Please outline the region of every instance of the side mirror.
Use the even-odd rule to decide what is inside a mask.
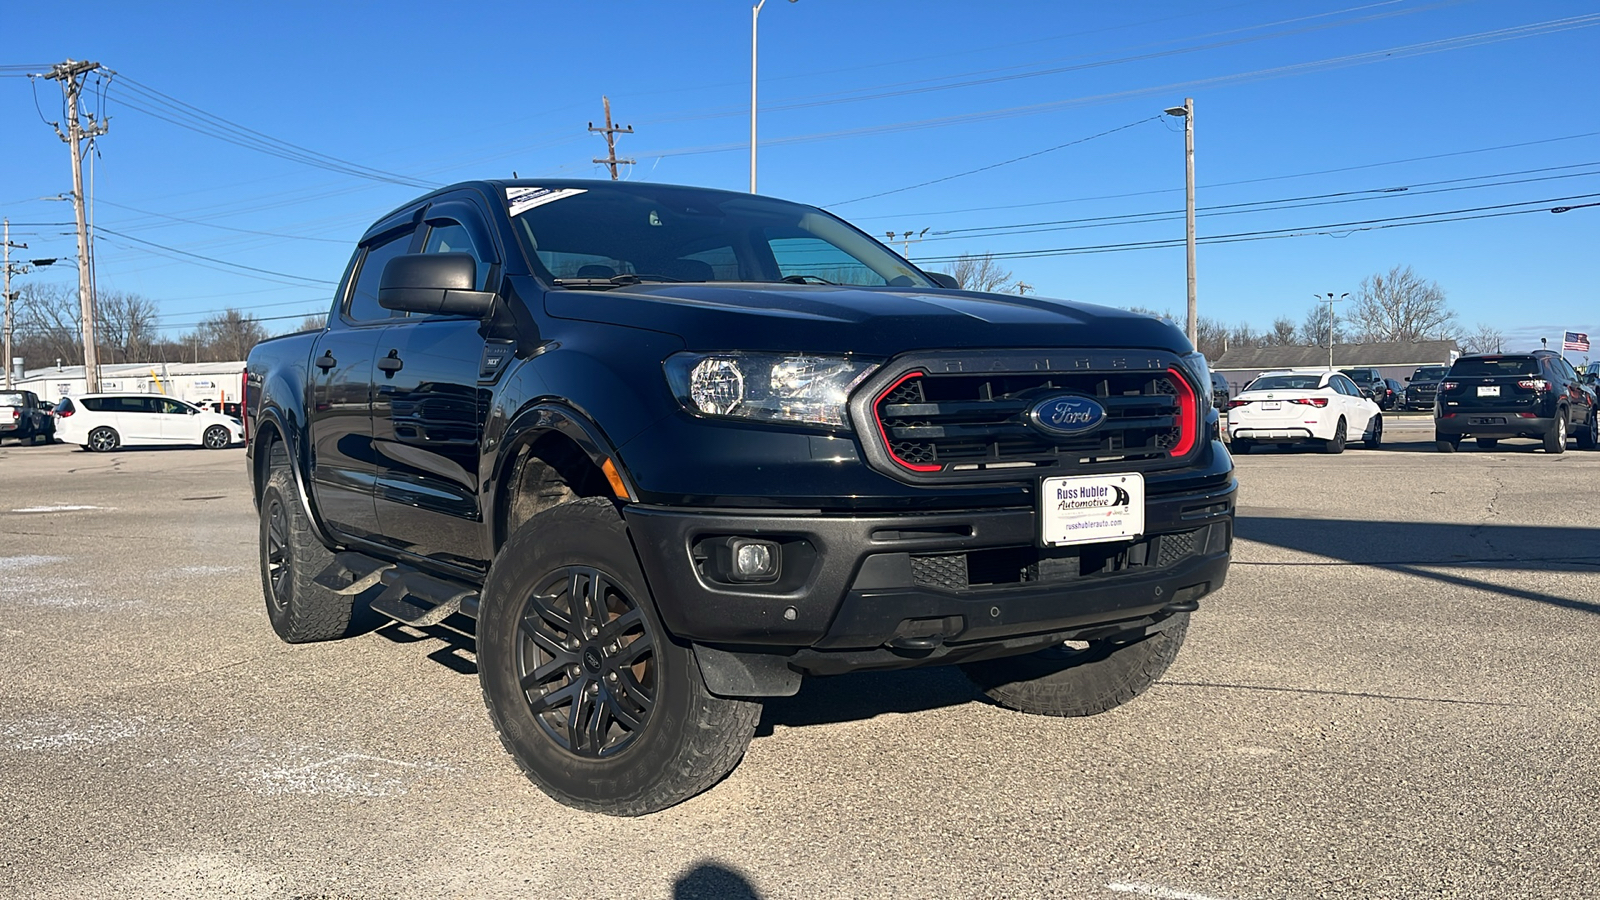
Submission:
[[[945,273],[932,272],[924,274],[942,288],[953,289],[961,289],[961,285],[955,277]]]
[[[378,300],[381,307],[392,310],[423,313],[483,317],[491,310],[496,294],[476,290],[477,260],[468,253],[441,253],[437,254],[409,254],[393,258],[385,266],[379,283]]]

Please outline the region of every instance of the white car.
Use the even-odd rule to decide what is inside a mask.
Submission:
[[[200,409],[190,404],[160,395],[106,393],[63,398],[55,408],[57,437],[62,441],[80,444],[84,449],[102,452],[114,450],[120,446],[199,445],[211,449],[223,449],[243,440],[243,425],[238,419]]]
[[[1233,453],[1247,453],[1260,442],[1281,445],[1318,441],[1326,453],[1341,453],[1348,439],[1360,439],[1369,450],[1381,446],[1383,426],[1380,406],[1366,397],[1350,378],[1338,372],[1289,370],[1262,373],[1228,404],[1228,432]]]

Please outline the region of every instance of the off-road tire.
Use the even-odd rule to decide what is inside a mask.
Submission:
[[[292,473],[287,464],[273,466],[261,498],[259,536],[260,564],[266,608],[271,627],[284,642],[295,644],[343,637],[348,629],[354,605],[354,595],[340,595],[314,581],[315,577],[332,562],[333,554],[315,537],[300,501]]]
[[[1560,454],[1565,452],[1567,440],[1567,410],[1559,410],[1555,420],[1550,428],[1543,437],[1543,449],[1549,454]]]
[[[120,436],[115,429],[107,426],[100,426],[91,430],[87,437],[88,441],[87,447],[94,452],[108,452],[116,450],[120,445]]]
[[[202,437],[202,443],[205,448],[214,450],[227,449],[232,443],[232,437],[226,428],[220,425],[213,425],[206,429]]]
[[[1065,717],[1091,716],[1121,706],[1145,691],[1159,679],[1174,660],[1185,639],[1190,614],[1176,612],[1168,622],[1166,630],[1134,642],[1118,644],[1104,641],[1090,641],[1085,649],[1056,648],[1032,654],[964,664],[959,667],[984,694],[1001,706],[1031,714]]]
[[[1494,438],[1476,438],[1475,443],[1479,448],[1489,450],[1495,449],[1498,445],[1500,439]]]
[[[1323,443],[1323,452],[1329,454],[1339,454],[1344,451],[1347,440],[1347,422],[1342,416],[1337,423],[1333,438]]]
[[[1373,418],[1369,425],[1369,436],[1364,436],[1363,445],[1365,449],[1374,450],[1381,449],[1384,425],[1382,415]]]
[[[1593,450],[1600,446],[1600,412],[1591,408],[1585,429],[1576,435],[1578,449],[1587,450]]]
[[[494,559],[481,599],[476,633],[480,684],[488,713],[505,747],[531,781],[555,800],[578,809],[618,816],[637,816],[665,809],[709,789],[739,764],[762,711],[760,702],[716,697],[708,691],[691,648],[671,639],[659,618],[621,515],[607,498],[591,498],[563,504],[535,515],[517,529]],[[635,718],[636,728],[616,717],[619,711]],[[598,625],[596,636],[589,636],[589,622]],[[631,648],[649,638],[642,653]]]

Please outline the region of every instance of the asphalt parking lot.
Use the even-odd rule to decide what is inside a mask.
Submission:
[[[1068,721],[1028,717],[985,704],[954,669],[810,680],[797,697],[770,703],[744,762],[713,791],[651,818],[624,820],[579,813],[548,800],[520,775],[495,738],[479,697],[470,636],[442,628],[419,631],[365,618],[352,639],[291,648],[266,625],[256,564],[256,524],[239,449],[82,452],[76,446],[0,447],[0,895],[45,898],[733,897],[1367,898],[1571,898],[1600,896],[1600,679],[1596,665],[1600,616],[1600,451],[1545,455],[1531,441],[1438,455],[1427,418],[1393,418],[1384,451],[1259,452],[1238,459],[1241,494],[1234,567],[1225,590],[1203,603],[1178,664],[1143,698],[1103,716]]]

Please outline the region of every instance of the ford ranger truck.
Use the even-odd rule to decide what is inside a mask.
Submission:
[[[1079,303],[960,290],[951,276],[925,272],[849,224],[818,208],[742,193],[640,183],[518,180],[467,182],[433,192],[386,214],[361,237],[330,304],[326,328],[260,342],[247,361],[248,465],[259,513],[262,580],[270,625],[288,643],[344,636],[357,603],[411,626],[472,621],[483,701],[506,749],[537,787],[571,806],[620,816],[655,812],[710,788],[737,765],[756,727],[763,698],[794,695],[804,677],[955,664],[995,703],[1030,714],[1079,717],[1112,709],[1148,689],[1175,658],[1199,601],[1225,583],[1237,482],[1219,436],[1206,363],[1174,326],[1153,317]]]

